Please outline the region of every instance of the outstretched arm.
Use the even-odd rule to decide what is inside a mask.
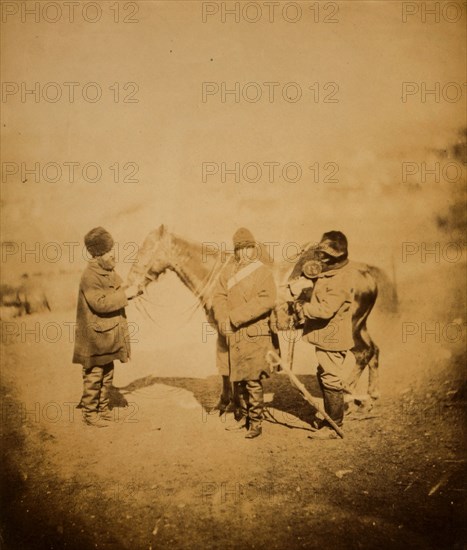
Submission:
[[[88,278],[82,281],[81,289],[89,306],[97,313],[110,313],[119,310],[128,305],[128,301],[124,291],[121,287],[117,289],[104,289],[97,278],[93,277],[94,278]]]

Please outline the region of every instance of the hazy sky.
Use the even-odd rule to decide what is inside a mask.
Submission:
[[[164,221],[199,238],[230,235],[234,226],[248,223],[263,235],[286,236],[291,226],[302,234],[318,233],[333,221],[365,240],[380,230],[385,236],[390,229],[378,225],[392,218],[407,219],[407,211],[420,216],[420,229],[424,231],[423,206],[417,194],[413,205],[377,198],[385,186],[401,187],[401,162],[435,161],[430,150],[443,147],[455,140],[458,129],[466,124],[466,8],[459,3],[460,19],[441,2],[439,16],[422,15],[420,4],[397,2],[300,2],[301,16],[294,24],[294,3],[279,3],[275,8],[274,21],[269,23],[267,2],[258,2],[260,11],[242,1],[239,22],[229,15],[223,23],[223,9],[235,7],[235,2],[204,2],[206,23],[202,20],[203,2],[169,2],[143,1],[120,8],[118,24],[112,2],[99,2],[101,17],[96,23],[84,22],[82,2],[71,24],[64,4],[62,16],[55,24],[45,20],[57,18],[53,7],[39,13],[37,23],[30,14],[23,23],[21,13],[3,12],[1,79],[11,94],[2,97],[2,162],[13,166],[58,163],[64,173],[58,182],[36,181],[30,174],[24,184],[19,174],[3,174],[3,239],[77,240],[92,225],[106,224],[115,231],[138,239]],[[247,162],[254,163],[247,174],[251,180],[258,165],[262,171],[260,180],[235,183],[231,175],[221,182],[222,162],[230,170],[239,162],[242,170]],[[59,90],[63,97],[55,103],[30,94],[21,100],[21,86],[31,89],[35,84],[50,98]],[[82,169],[89,162],[98,164],[103,172],[96,183],[83,182]],[[299,182],[284,181],[281,170],[289,163],[298,163],[303,174]],[[92,98],[96,87],[83,88],[89,82],[97,83],[103,96],[94,103],[83,99],[83,90]],[[68,162],[78,163],[74,184],[68,183]],[[237,82],[240,89],[239,102],[231,93],[222,100],[221,89],[234,89]],[[422,88],[439,88],[439,97],[422,95]],[[434,190],[436,197],[450,194],[447,185]],[[129,177],[137,164],[136,182],[122,182],[124,176]],[[70,103],[68,82],[74,82],[75,102]],[[267,181],[271,163],[276,163],[273,183]],[[338,183],[326,182],[336,166]],[[203,162],[214,173],[202,179]],[[85,13],[89,20],[96,17],[92,7]],[[213,92],[203,99],[203,85]],[[256,15],[261,14],[258,23],[247,22]],[[293,101],[296,91],[301,90],[301,100]],[[113,181],[118,162],[118,183]],[[125,16],[138,22],[123,23]],[[404,81],[407,94],[402,101]]]

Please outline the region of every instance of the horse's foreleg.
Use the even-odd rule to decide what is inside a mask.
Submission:
[[[216,364],[222,379],[222,389],[218,404],[216,408],[222,412],[225,412],[232,400],[233,391],[229,376],[229,368],[228,345],[225,338],[220,333],[218,335],[216,346]]]
[[[232,386],[228,375],[222,375],[222,385],[221,402],[227,406],[231,401],[233,396]]]

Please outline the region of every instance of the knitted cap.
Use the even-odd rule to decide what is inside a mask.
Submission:
[[[255,246],[256,242],[253,235],[248,229],[244,228],[239,228],[235,233],[233,237],[233,241],[234,249],[239,249],[244,248],[250,246]]]
[[[84,241],[86,248],[92,257],[101,256],[106,253],[110,251],[114,245],[114,241],[112,237],[109,232],[102,227],[96,227],[87,233],[84,238]]]

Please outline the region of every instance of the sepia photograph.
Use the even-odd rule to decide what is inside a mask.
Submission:
[[[1,172],[0,265],[0,548],[6,550],[464,550],[467,546],[467,7],[466,1],[342,0],[0,0],[0,168]]]

